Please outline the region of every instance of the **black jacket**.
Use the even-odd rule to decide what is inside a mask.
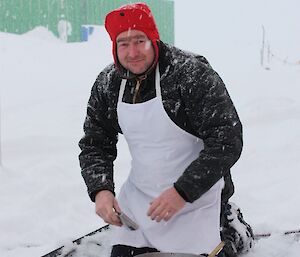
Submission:
[[[213,186],[220,178],[225,177],[225,187],[221,196],[224,202],[233,194],[234,190],[230,174],[230,168],[239,159],[242,148],[242,127],[236,111],[224,84],[219,76],[211,67],[204,57],[183,51],[175,47],[159,42],[159,66],[161,78],[161,88],[164,108],[171,120],[181,128],[203,140],[204,148],[199,154],[198,158],[191,163],[176,182],[174,180],[174,186],[184,199],[189,202],[193,202]],[[87,186],[90,197],[94,202],[96,193],[105,189],[114,192],[113,171],[113,162],[117,155],[116,145],[118,137],[118,133],[122,133],[119,125],[116,111],[121,78],[113,64],[106,67],[99,75],[92,88],[91,95],[88,103],[86,119],[84,125],[85,136],[80,140],[79,145],[82,150],[79,157],[83,177]],[[142,81],[139,94],[139,101],[143,102],[155,97],[154,71]],[[132,79],[127,81],[123,102],[132,103],[133,93],[137,79]]]

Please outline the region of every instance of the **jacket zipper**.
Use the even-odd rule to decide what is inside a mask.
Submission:
[[[135,87],[135,89],[133,99],[133,104],[135,104],[137,99],[137,95],[138,95],[141,83],[140,79],[139,81],[138,79]]]

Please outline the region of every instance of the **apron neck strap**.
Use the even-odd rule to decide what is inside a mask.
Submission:
[[[122,102],[123,95],[125,90],[125,86],[127,81],[127,79],[122,79],[119,92],[118,102]]]
[[[155,84],[156,92],[156,96],[161,99],[162,98],[161,94],[160,79],[159,64],[157,63],[155,74]]]

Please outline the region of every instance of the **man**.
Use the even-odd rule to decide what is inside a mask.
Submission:
[[[221,79],[204,57],[183,51],[160,41],[159,34],[149,7],[142,3],[124,5],[106,15],[105,26],[113,44],[114,64],[108,66],[100,73],[93,87],[89,101],[84,127],[85,135],[79,143],[82,151],[79,157],[83,175],[91,200],[95,202],[96,213],[106,222],[115,226],[111,257],[130,257],[142,253],[157,251],[165,252],[199,254],[209,254],[220,242],[220,228],[222,227],[222,239],[226,244],[225,249],[217,256],[234,256],[251,245],[252,230],[243,220],[239,210],[232,208],[228,201],[234,190],[229,168],[239,159],[242,148],[242,127],[234,106]],[[122,133],[127,141],[132,158],[131,170],[128,178],[122,187],[117,199],[115,198],[113,176],[113,162],[117,155],[116,145],[118,133]],[[121,211],[140,227],[136,230],[130,230],[121,222],[120,215]],[[230,226],[238,221],[240,226]],[[245,229],[237,232],[236,227]]]

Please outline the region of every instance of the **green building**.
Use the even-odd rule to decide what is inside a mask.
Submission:
[[[21,34],[31,30],[38,26],[44,26],[54,33],[58,37],[67,42],[75,42],[86,41],[89,35],[92,31],[92,26],[86,25],[103,25],[105,16],[108,12],[124,4],[135,2],[126,0],[0,0],[0,31],[12,33]],[[174,44],[174,3],[170,0],[141,0],[149,5],[156,20],[161,37],[163,41]]]

